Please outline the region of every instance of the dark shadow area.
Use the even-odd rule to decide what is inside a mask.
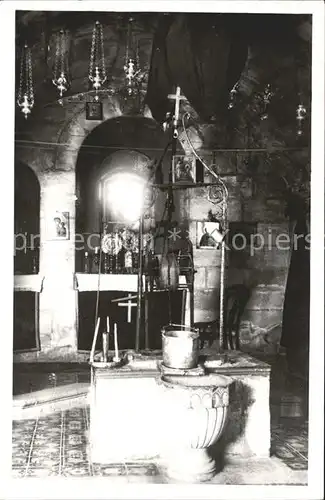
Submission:
[[[24,164],[15,162],[15,169],[14,220],[15,242],[15,247],[14,270],[15,274],[34,274],[39,272],[40,212],[40,186],[37,177],[32,169]]]
[[[229,386],[229,400],[228,415],[223,432],[219,440],[214,445],[210,447],[208,451],[210,455],[215,461],[217,465],[217,473],[223,469],[226,463],[226,458],[227,448],[243,436],[247,420],[247,413],[248,409],[252,403],[251,398],[251,389],[246,385],[237,379]]]
[[[38,321],[38,293],[31,291],[24,291],[22,292],[14,292],[14,312],[13,316],[14,320],[13,329],[13,348],[14,352],[20,351],[39,350],[40,344],[39,340]]]

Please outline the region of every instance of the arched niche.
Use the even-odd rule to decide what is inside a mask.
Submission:
[[[40,232],[40,185],[37,177],[33,170],[25,164],[20,162],[15,162],[15,182],[14,205],[14,220],[15,242],[15,262],[14,266],[15,274],[30,274],[37,273],[39,269],[39,254]]]
[[[163,159],[161,166],[158,170],[153,181],[162,182],[168,180],[168,172],[171,160],[168,148],[168,138],[164,133],[160,125],[152,119],[138,116],[123,116],[110,119],[100,125],[89,134],[81,146],[78,156],[76,167],[76,233],[82,244],[76,245],[76,271],[82,271],[82,254],[88,250],[88,242],[92,241],[90,251],[99,244],[99,234],[103,214],[108,216],[106,201],[104,197],[105,193],[100,191],[99,184],[105,184],[113,172],[135,172],[147,178],[153,171],[153,164]],[[161,206],[165,195],[161,195]],[[156,204],[159,213],[159,199]]]

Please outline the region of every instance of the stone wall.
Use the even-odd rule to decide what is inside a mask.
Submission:
[[[44,277],[43,289],[40,295],[40,329],[41,353],[37,354],[38,359],[76,359],[77,345],[77,293],[74,282],[75,264],[75,248],[74,244],[76,205],[76,166],[80,147],[89,133],[102,122],[85,121],[83,103],[62,107],[55,105],[32,119],[25,133],[16,138],[33,141],[30,145],[18,140],[16,146],[16,159],[30,166],[38,177],[41,189],[40,224],[41,247],[40,252],[40,275]],[[263,166],[263,154],[255,153],[259,158],[258,180],[245,172],[245,156],[241,153],[218,153],[206,148],[202,154],[209,165],[216,164],[216,171],[221,175],[229,190],[228,218],[230,224],[237,222],[243,231],[253,226],[256,232],[268,237],[268,244],[250,254],[246,249],[235,252],[227,252],[227,268],[228,284],[244,283],[251,288],[251,298],[246,310],[242,327],[242,340],[249,350],[258,333],[264,332],[263,328],[276,324],[281,324],[284,290],[289,256],[288,251],[276,249],[275,236],[288,230],[280,194],[272,191],[267,183],[267,176]],[[197,272],[195,278],[195,321],[214,320],[218,314],[220,263],[219,251],[196,248],[196,221],[207,220],[208,211],[213,207],[207,199],[206,192],[202,187],[184,191],[178,201],[178,211],[177,218],[188,226],[194,249],[194,263]],[[48,237],[48,225],[54,210],[68,211],[70,215],[70,240],[54,241]],[[113,98],[104,102],[104,120],[120,116],[121,112]],[[15,359],[33,359],[35,355],[18,355]],[[203,146],[202,141],[197,143],[196,147]],[[265,188],[263,193],[260,186]]]
[[[249,348],[256,345],[256,337],[275,325],[281,327],[284,295],[290,253],[288,241],[289,233],[288,222],[284,214],[284,201],[279,191],[272,192],[272,186],[266,188],[264,194],[256,185],[266,181],[266,172],[259,175],[258,181],[252,176],[242,174],[242,153],[216,153],[203,155],[207,164],[216,164],[215,169],[225,182],[229,192],[228,212],[229,234],[230,239],[227,252],[227,285],[244,284],[251,290],[251,296],[245,311],[241,327],[241,342]],[[210,321],[216,318],[219,313],[220,251],[196,248],[196,221],[208,220],[208,211],[214,208],[207,198],[207,190],[203,188],[188,190],[186,201],[189,217],[190,237],[194,246],[195,282],[195,321]],[[232,250],[231,241],[240,248],[244,243],[246,237],[247,246],[240,250]]]

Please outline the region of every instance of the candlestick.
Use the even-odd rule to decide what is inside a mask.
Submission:
[[[119,359],[118,348],[117,331],[117,326],[115,322],[114,327],[114,343],[115,355],[113,359],[113,361],[117,362],[121,359]]]

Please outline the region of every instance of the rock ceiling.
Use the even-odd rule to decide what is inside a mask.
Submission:
[[[296,146],[296,105],[302,100],[310,117],[311,60],[311,16],[297,15],[289,16],[285,15],[209,14],[192,14],[195,36],[199,36],[208,17],[210,23],[223,23],[230,19],[235,20],[236,35],[245,37],[248,43],[248,57],[239,82],[239,99],[231,120],[227,125],[240,132],[249,130],[251,136],[248,147],[266,147],[265,133],[272,140],[268,141],[277,146]],[[132,31],[139,44],[140,64],[149,72],[154,37],[159,23],[164,16],[179,16],[183,14],[153,13],[83,12],[57,12],[17,11],[16,44],[17,49],[16,74],[17,82],[19,77],[19,49],[26,42],[31,46],[33,57],[33,75],[35,87],[35,110],[54,102],[58,99],[56,90],[51,82],[54,58],[54,35],[63,28],[70,33],[70,51],[69,55],[71,79],[70,96],[88,91],[88,71],[92,32],[95,21],[99,21],[103,24],[105,60],[108,76],[108,84],[113,86],[122,80],[126,45],[128,19],[132,18]],[[275,93],[269,108],[268,131],[260,120],[259,109],[262,92],[267,82],[271,84]],[[309,122],[305,139],[309,143]],[[19,127],[21,117],[15,123]]]
[[[103,24],[104,36],[105,64],[111,81],[122,77],[124,62],[128,19],[132,16],[132,31],[139,44],[140,62],[144,68],[149,69],[153,36],[161,17],[169,14],[157,13],[75,12],[61,12],[17,11],[16,43],[17,49],[17,65],[18,67],[19,49],[26,40],[32,49],[33,59],[33,73],[37,99],[44,104],[56,99],[56,94],[51,81],[54,51],[54,34],[63,28],[70,33],[70,50],[71,94],[88,91],[87,77],[93,25],[97,19]],[[249,56],[252,61],[249,74],[243,75],[242,92],[250,93],[249,81],[255,79],[264,80],[267,75],[271,79],[288,80],[282,83],[284,93],[286,86],[290,86],[293,82],[288,82],[290,74],[297,71],[297,64],[301,66],[300,70],[303,92],[308,94],[309,88],[311,22],[309,16],[263,15],[245,15],[237,14],[236,19],[236,30],[249,38]],[[195,23],[200,28],[199,15],[204,19],[204,14],[195,15]],[[226,15],[214,14],[214,17],[218,23]]]

